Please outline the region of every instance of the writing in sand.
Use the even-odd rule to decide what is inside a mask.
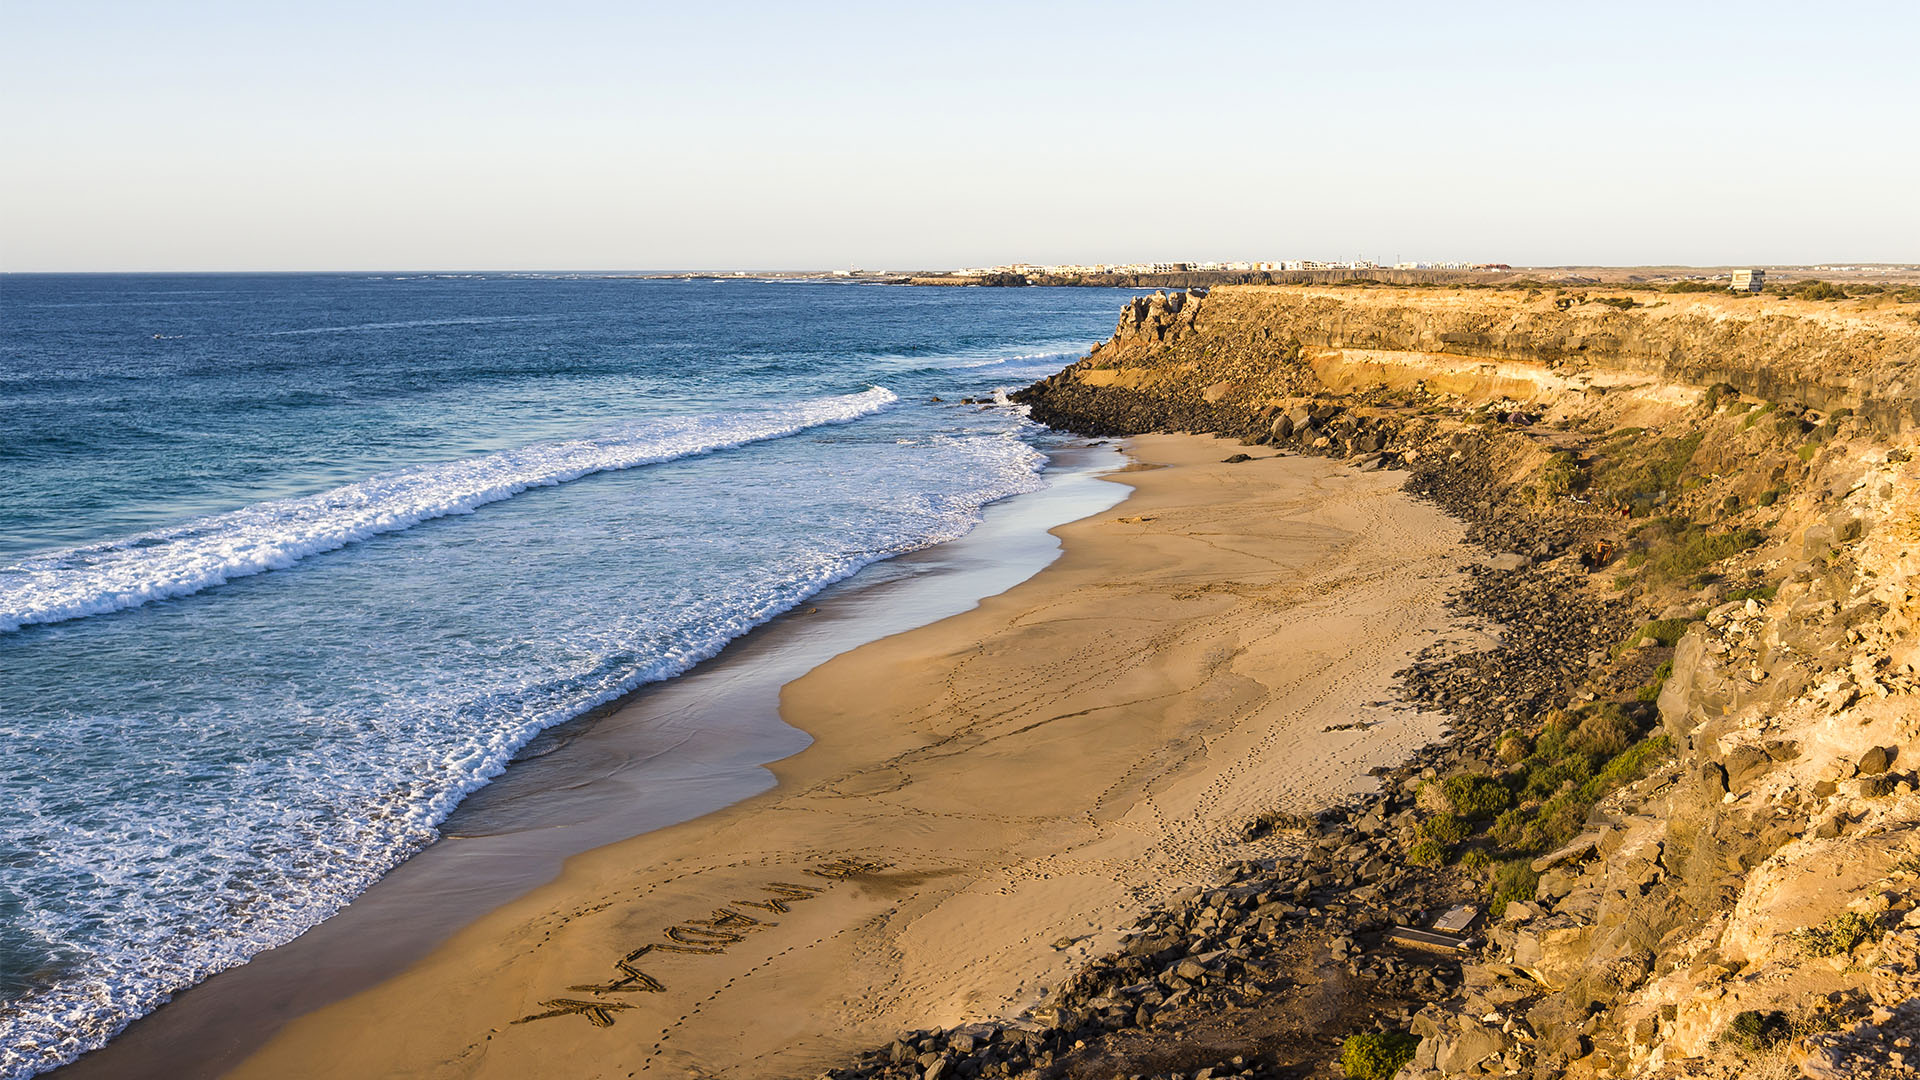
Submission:
[[[762,913],[786,913],[792,903],[811,899],[824,890],[820,887],[776,881],[762,887],[763,898],[734,900],[714,909],[710,917],[684,920],[662,930],[665,941],[650,942],[629,951],[613,962],[615,977],[606,982],[570,985],[568,991],[592,994],[593,998],[556,997],[538,1002],[543,1010],[512,1022],[520,1024],[566,1016],[581,1016],[597,1027],[613,1027],[616,1012],[636,1007],[626,1001],[610,1000],[607,995],[665,992],[666,984],[638,967],[640,960],[653,953],[716,955],[751,934],[780,924],[738,909],[746,908]],[[848,856],[804,869],[803,873],[835,881],[888,868],[888,864]]]

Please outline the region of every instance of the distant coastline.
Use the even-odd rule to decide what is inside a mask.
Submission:
[[[1679,282],[1724,281],[1740,266],[1563,266],[1492,269],[1398,269],[1386,267],[1310,270],[1191,270],[1158,272],[1058,273],[922,270],[880,271],[700,271],[583,275],[612,278],[627,277],[695,282],[774,281],[941,287],[1068,287],[1179,290],[1234,285],[1373,285],[1407,287],[1481,288],[1515,285],[1659,287]],[[1769,280],[1777,285],[1822,280],[1845,284],[1920,285],[1920,266],[1897,264],[1861,264],[1849,266],[1763,264]]]

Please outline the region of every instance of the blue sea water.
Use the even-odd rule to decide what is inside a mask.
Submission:
[[[1050,436],[1012,406],[959,404],[1055,371],[1105,335],[1124,293],[1085,289],[923,289],[816,282],[688,281],[557,275],[14,276],[0,278],[0,1078],[28,1077],[94,1047],[180,989],[301,933],[432,839],[444,816],[540,730],[716,654],[729,640],[872,562],[965,534],[988,502],[1039,489]]]

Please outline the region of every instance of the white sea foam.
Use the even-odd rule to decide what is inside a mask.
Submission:
[[[155,601],[189,595],[237,578],[288,567],[304,558],[441,517],[467,513],[535,487],[556,485],[600,472],[630,468],[786,436],[820,425],[848,422],[878,412],[899,399],[889,390],[876,386],[862,393],[810,400],[762,411],[652,418],[640,425],[577,439],[538,443],[479,457],[400,469],[310,496],[265,502],[117,541],[41,553],[0,569],[0,631],[122,610]]]
[[[999,367],[1051,367],[1057,370],[1078,359],[1085,354],[1086,348],[1063,342],[1057,346],[1041,351],[980,358],[963,358],[941,365],[949,370],[963,371]]]

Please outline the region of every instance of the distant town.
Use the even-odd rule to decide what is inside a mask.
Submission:
[[[954,269],[882,270],[860,268],[792,271],[688,271],[632,275],[646,277],[712,279],[840,279],[863,283],[957,286],[1068,285],[1174,289],[1229,284],[1326,284],[1368,279],[1400,285],[1442,284],[1550,283],[1559,286],[1609,285],[1630,288],[1681,285],[1680,291],[1693,291],[1689,286],[1712,285],[1754,294],[1772,285],[1794,284],[1824,278],[1841,283],[1874,283],[1905,286],[1920,285],[1920,265],[1883,263],[1774,264],[1765,267],[1654,265],[1630,266],[1529,266],[1495,262],[1443,261],[1398,261],[1387,263],[1359,257],[1351,260],[1197,261],[1044,264],[1020,262]]]
[[[1507,270],[1512,268],[1506,263],[1440,262],[1398,262],[1386,265],[1365,258],[1342,261],[1291,260],[1282,261],[1162,262],[1115,264],[1069,264],[1049,265],[1018,263],[982,268],[965,268],[948,271],[954,275],[973,276],[996,274],[1016,274],[1034,276],[1068,276],[1100,274],[1235,273],[1268,272],[1345,271],[1387,269],[1406,270]]]

